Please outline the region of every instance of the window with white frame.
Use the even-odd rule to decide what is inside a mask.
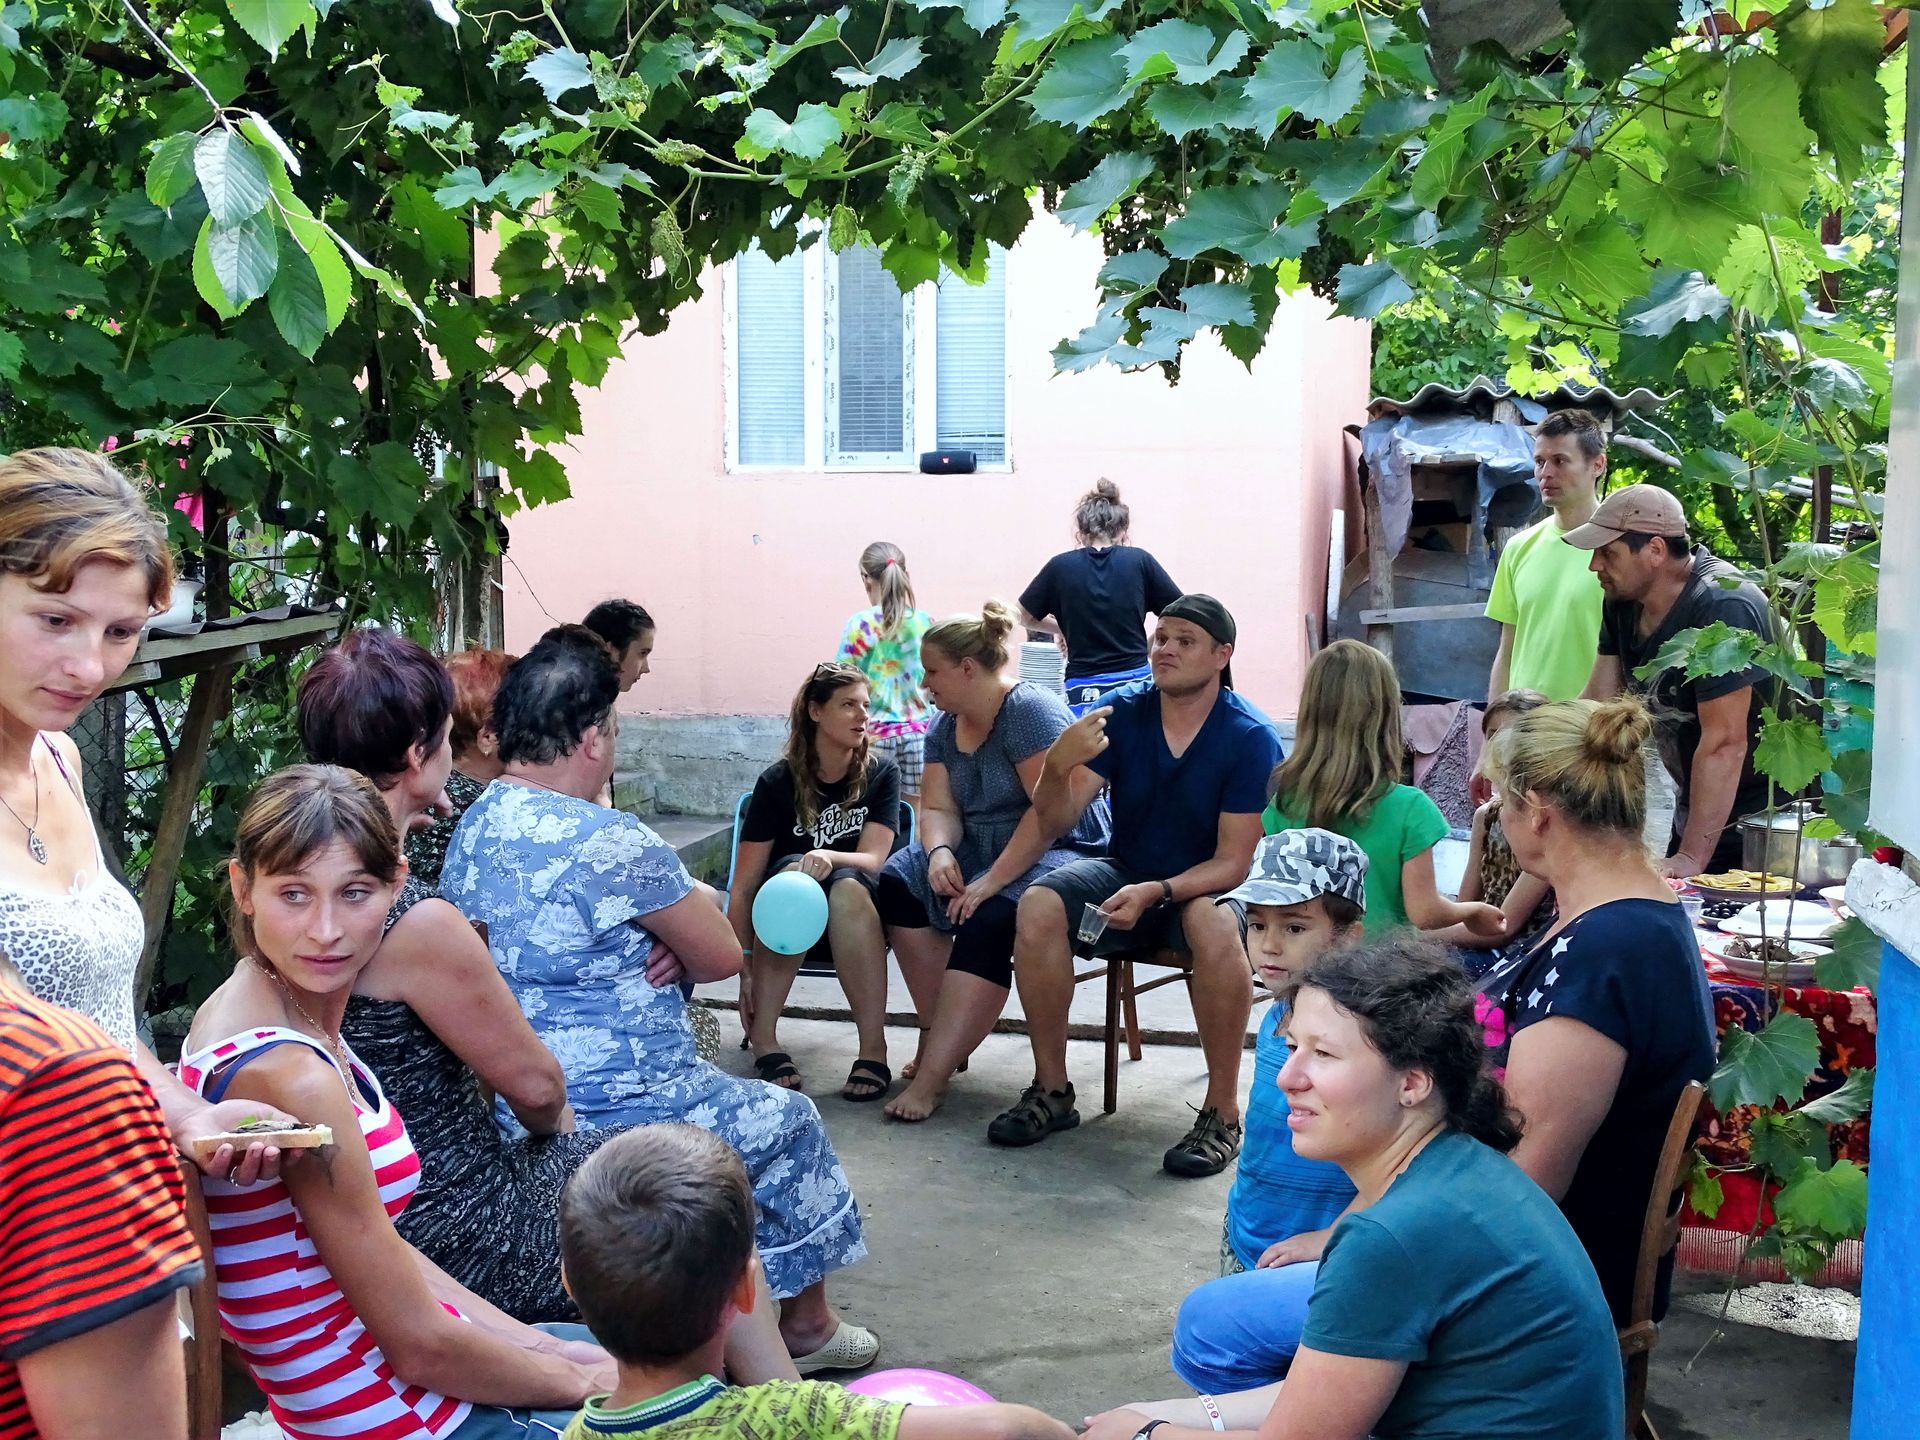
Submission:
[[[936,449],[971,449],[982,466],[1006,465],[1005,251],[996,246],[990,251],[985,282],[976,286],[953,274],[904,294],[871,247],[850,247],[835,254],[818,244],[775,261],[755,247],[731,264],[727,283],[728,463],[731,468],[900,470],[916,468],[920,452]]]

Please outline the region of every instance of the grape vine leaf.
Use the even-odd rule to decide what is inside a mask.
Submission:
[[[1876,81],[1887,33],[1873,0],[1833,0],[1822,8],[1810,5],[1787,18],[1776,31],[1780,58],[1799,84],[1801,116],[1834,159],[1841,181],[1855,180],[1863,168],[1866,150],[1886,144],[1888,123],[1885,93]]]
[[[1754,768],[1789,794],[1797,794],[1830,766],[1833,760],[1818,722],[1804,716],[1781,717],[1772,706],[1763,706],[1759,736],[1752,755]]]
[[[1816,957],[1816,980],[1822,988],[1839,991],[1861,988],[1877,991],[1880,962],[1883,946],[1880,938],[1856,916],[1848,919],[1827,937],[1828,952]]]
[[[1597,78],[1615,80],[1640,63],[1647,53],[1674,38],[1680,18],[1681,0],[1561,0],[1561,10],[1574,25],[1577,35],[1576,52]]]
[[[1116,204],[1130,194],[1155,168],[1154,158],[1142,153],[1121,151],[1105,155],[1090,174],[1068,188],[1062,196],[1056,210],[1057,217],[1077,231],[1090,230]]]
[[[1136,81],[1169,74],[1181,85],[1195,86],[1236,67],[1249,51],[1249,38],[1245,30],[1233,29],[1222,39],[1205,27],[1184,19],[1170,18],[1141,29],[1119,52],[1128,64],[1130,77]]]
[[[1731,674],[1750,667],[1762,638],[1751,631],[1735,628],[1722,621],[1715,621],[1707,626],[1690,628],[1673,634],[1651,660],[1634,670],[1635,677],[1649,682],[1670,668],[1681,668],[1687,680]]]
[[[1120,254],[1104,263],[1096,278],[1101,290],[1108,293],[1135,292],[1153,287],[1168,268],[1168,259],[1148,249]]]
[[[1114,313],[1105,315],[1071,339],[1064,341],[1052,351],[1055,369],[1063,373],[1075,373],[1089,369],[1105,361],[1115,346],[1122,343],[1127,326],[1125,315]]]
[[[1338,276],[1338,313],[1364,318],[1371,318],[1390,306],[1412,298],[1412,287],[1385,261],[1364,264],[1349,264],[1342,267]]]
[[[1643,248],[1649,255],[1673,265],[1712,269],[1725,254],[1735,234],[1751,215],[1738,178],[1686,152],[1676,155],[1665,174],[1656,180],[1632,172],[1621,181],[1618,191],[1622,213],[1639,219]]]
[[[1836,1161],[1830,1168],[1822,1169],[1813,1160],[1806,1160],[1774,1198],[1773,1207],[1778,1223],[1793,1230],[1809,1231],[1821,1237],[1834,1240],[1857,1236],[1863,1232],[1867,1217],[1868,1189],[1866,1173],[1850,1160]]]
[[[574,50],[556,48],[539,55],[525,65],[524,76],[536,84],[550,104],[557,103],[560,97],[574,90],[590,86],[593,82],[588,57]]]
[[[1761,1110],[1753,1115],[1750,1129],[1752,1161],[1782,1180],[1794,1173],[1802,1162],[1810,1159],[1822,1164],[1832,1162],[1832,1144],[1825,1130],[1797,1111],[1787,1112]]]
[[[1725,158],[1738,167],[1749,203],[1761,212],[1797,215],[1807,196],[1812,177],[1814,136],[1798,118],[1799,91],[1792,76],[1770,56],[1753,52],[1734,65],[1724,84],[1720,130]]]
[[[1725,318],[1729,310],[1728,299],[1698,270],[1663,268],[1655,272],[1654,281],[1645,297],[1624,307],[1621,313],[1622,329],[1628,334],[1653,338],[1666,336],[1680,326]]]
[[[1147,102],[1148,113],[1167,135],[1178,142],[1193,132],[1233,125],[1244,107],[1244,80],[1231,79],[1204,87],[1160,86],[1153,91]]]
[[[1723,1112],[1741,1103],[1770,1107],[1778,1100],[1796,1100],[1819,1062],[1819,1038],[1812,1019],[1783,1010],[1757,1033],[1731,1026],[1722,1038],[1719,1061],[1708,1082],[1714,1108]]]
[[[1192,259],[1210,250],[1225,250],[1252,264],[1266,264],[1278,259],[1299,257],[1318,240],[1318,217],[1295,223],[1283,223],[1288,188],[1279,182],[1250,185],[1215,185],[1192,193],[1184,214],[1169,223],[1160,234],[1168,254],[1178,259]]]
[[[1029,97],[1031,108],[1043,119],[1084,131],[1095,120],[1123,104],[1133,88],[1119,51],[1123,40],[1117,34],[1075,42],[1060,49]]]
[[[888,42],[871,60],[859,67],[840,67],[831,73],[850,88],[867,88],[883,80],[898,79],[915,70],[925,57],[921,40],[917,37],[902,37]]]
[[[1344,53],[1331,76],[1326,71],[1326,54],[1318,44],[1304,39],[1279,42],[1260,60],[1247,84],[1243,128],[1252,129],[1264,139],[1272,136],[1283,110],[1296,113],[1306,120],[1331,124],[1344,118],[1358,102],[1365,86],[1365,47],[1355,46]]]
[[[845,132],[839,116],[827,106],[805,102],[798,107],[793,122],[785,121],[773,111],[758,108],[747,116],[742,139],[736,145],[737,152],[743,159],[761,159],[776,151],[805,160],[819,159]]]
[[[1875,1069],[1869,1067],[1851,1071],[1841,1086],[1824,1096],[1801,1105],[1796,1113],[1822,1125],[1841,1123],[1852,1120],[1865,1113],[1871,1106],[1875,1080]]]

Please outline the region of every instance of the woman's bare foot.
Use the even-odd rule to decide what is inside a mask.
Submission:
[[[924,1028],[921,1032],[921,1038],[914,1057],[902,1068],[901,1075],[902,1080],[912,1081],[917,1075],[927,1032]],[[954,1073],[964,1073],[968,1067],[968,1061],[963,1059]],[[937,1106],[940,1100],[936,1099],[933,1103]],[[911,1118],[925,1118],[925,1116],[917,1116]]]
[[[945,1083],[935,1084],[928,1081],[917,1080],[886,1106],[884,1112],[889,1118],[909,1122],[919,1122],[927,1119],[938,1110],[945,1100],[948,1087]]]

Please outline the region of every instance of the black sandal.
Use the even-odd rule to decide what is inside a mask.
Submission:
[[[843,1099],[858,1103],[878,1100],[886,1094],[893,1081],[892,1072],[885,1062],[859,1058],[853,1062],[845,1085],[841,1093]]]
[[[798,1091],[802,1089],[801,1074],[788,1053],[775,1051],[753,1058],[753,1068],[761,1080],[784,1089]]]

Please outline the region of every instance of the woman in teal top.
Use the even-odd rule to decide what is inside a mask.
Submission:
[[[1356,1208],[1337,1225],[1321,1261],[1301,1344],[1284,1381],[1240,1393],[1133,1405],[1095,1418],[1082,1440],[1125,1440],[1155,1418],[1154,1440],[1209,1440],[1216,1430],[1257,1431],[1261,1440],[1617,1440],[1624,1432],[1624,1391],[1614,1324],[1587,1252],[1553,1200],[1506,1155],[1520,1139],[1516,1119],[1486,1067],[1469,981],[1445,950],[1404,932],[1350,951],[1333,951],[1315,962],[1294,992],[1287,1030],[1292,1053],[1278,1080],[1288,1099],[1294,1148],[1305,1157],[1336,1162],[1357,1187]]]
[[[1310,664],[1303,687],[1294,747],[1272,776],[1273,797],[1262,817],[1265,833],[1316,826],[1353,839],[1367,855],[1366,916],[1370,935],[1411,924],[1426,931],[1461,923],[1474,933],[1498,939],[1505,929],[1501,911],[1487,904],[1457,902],[1438,894],[1431,850],[1451,829],[1434,802],[1420,790],[1399,783],[1404,754],[1398,679],[1389,661],[1377,651],[1356,641],[1341,639],[1320,652]]]

